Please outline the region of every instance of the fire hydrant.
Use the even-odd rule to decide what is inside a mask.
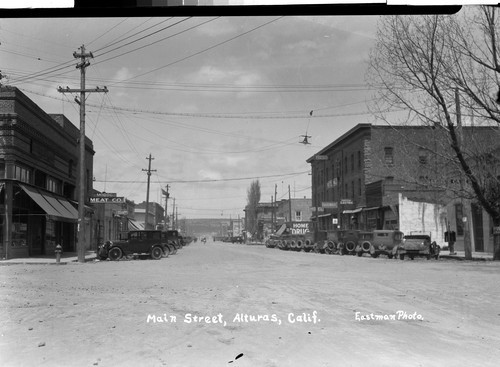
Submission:
[[[62,252],[62,247],[59,243],[58,245],[56,245],[55,249],[56,259],[56,263],[60,263],[61,256]]]

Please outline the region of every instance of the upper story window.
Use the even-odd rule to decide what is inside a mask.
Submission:
[[[361,169],[362,168],[361,155],[361,151],[359,151],[357,152],[358,158],[358,169]]]
[[[296,211],[295,214],[295,221],[302,221],[302,212],[300,211]]]
[[[427,164],[428,162],[428,152],[427,150],[423,148],[419,148],[418,157],[420,165],[421,164]]]
[[[385,147],[384,150],[384,162],[388,165],[393,165],[394,163],[393,148],[391,147]]]
[[[351,171],[354,171],[354,165],[355,167],[354,158],[354,154],[355,153],[351,154]]]
[[[48,177],[47,180],[46,185],[46,189],[51,192],[56,193],[60,193],[60,182],[57,180],[51,177]]]
[[[26,168],[21,166],[15,165],[14,170],[14,179],[18,180],[19,181],[27,183],[31,183],[32,181],[32,174],[31,169]]]

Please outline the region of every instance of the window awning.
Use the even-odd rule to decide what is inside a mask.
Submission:
[[[78,211],[70,204],[68,200],[40,190],[36,188],[20,184],[21,189],[28,194],[35,203],[49,216],[56,220],[73,222],[78,220]]]

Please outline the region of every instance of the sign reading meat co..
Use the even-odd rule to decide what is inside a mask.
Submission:
[[[89,197],[90,204],[91,203],[105,203],[103,204],[110,203],[125,203],[125,198],[123,197]]]
[[[311,232],[310,231],[309,225],[310,227],[310,222],[292,222],[287,224],[288,225],[286,226],[290,228],[290,233],[293,234],[303,234]]]

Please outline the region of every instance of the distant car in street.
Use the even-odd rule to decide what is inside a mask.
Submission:
[[[241,236],[235,236],[231,237],[231,242],[234,243],[243,243],[244,241],[243,237]]]
[[[138,256],[143,255],[147,255],[156,260],[161,259],[164,255],[169,253],[166,237],[162,235],[162,231],[156,230],[139,230],[135,231],[128,231],[126,239],[114,241],[108,241],[98,247],[97,252],[98,257],[102,260],[109,258],[111,260],[118,260],[125,256],[130,256],[134,255]]]
[[[434,258],[438,260],[440,252],[440,247],[434,242],[431,243],[431,239],[430,235],[424,234],[412,234],[404,236],[403,241],[398,247],[396,251],[396,255],[399,259],[404,260],[406,254],[409,258],[413,260],[415,256],[424,256],[428,259]]]

